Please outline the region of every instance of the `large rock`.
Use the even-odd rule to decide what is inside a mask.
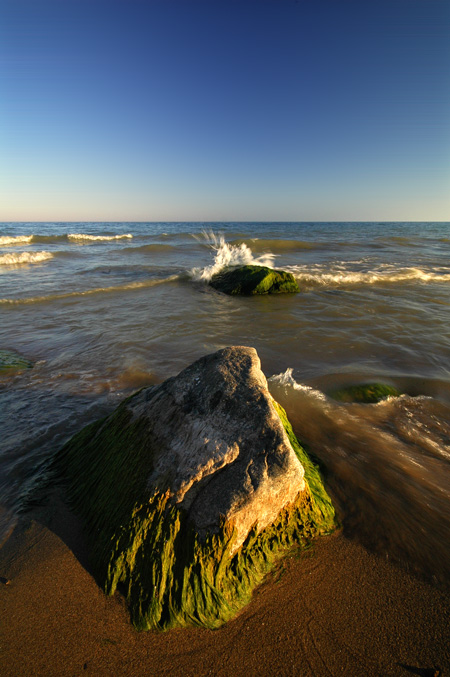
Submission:
[[[272,269],[268,267],[255,265],[247,265],[237,268],[232,268],[221,271],[213,276],[210,281],[210,285],[216,289],[229,295],[255,295],[281,293],[295,293],[299,292],[298,284],[292,274],[284,271]]]
[[[90,539],[95,572],[105,591],[112,594],[118,585],[123,583],[135,626],[142,628],[195,624],[216,627],[232,616],[248,600],[252,589],[283,551],[333,527],[335,514],[315,468],[301,449],[283,413],[270,396],[255,349],[232,346],[201,359],[161,385],[146,388],[124,401],[110,417],[86,427],[63,448],[56,458],[56,467],[67,481],[68,496],[84,520]],[[312,479],[313,493],[307,483],[308,475]]]

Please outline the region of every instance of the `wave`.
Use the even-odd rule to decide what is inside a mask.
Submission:
[[[289,388],[306,393],[312,397],[323,402],[327,401],[326,395],[320,391],[309,386],[298,383],[293,376],[293,368],[287,368],[286,371],[276,375],[272,375],[268,380],[268,383],[273,385],[278,388]]]
[[[0,236],[0,246],[10,245],[23,244],[28,244],[33,240],[33,235],[23,236]]]
[[[0,265],[7,265],[11,266],[34,263],[39,263],[49,259],[53,258],[53,254],[49,252],[45,251],[39,252],[23,252],[19,254],[8,254],[0,255]]]
[[[410,247],[415,247],[420,246],[420,243],[411,239],[411,238],[403,236],[389,236],[377,238],[377,242],[388,244],[394,244],[399,246]]]
[[[42,235],[38,234],[32,236],[32,244],[38,243],[42,244],[62,242],[67,242],[68,236],[64,234],[56,235]]]
[[[128,234],[114,235],[94,235],[79,233],[74,233],[72,234],[68,234],[67,237],[69,240],[76,241],[85,241],[90,242],[97,241],[111,241],[125,239],[132,239],[133,235],[129,233]]]
[[[174,251],[177,249],[174,245],[168,244],[155,243],[153,244],[148,244],[140,246],[130,247],[126,247],[121,251],[128,253],[163,252],[167,252]]]
[[[242,239],[232,240],[230,243],[231,246],[238,246],[245,245],[255,252],[265,253],[266,252],[291,252],[316,249],[325,246],[322,244],[314,242],[286,239],[268,239],[250,238],[248,239]]]
[[[450,273],[448,267],[425,270],[415,267],[403,267],[399,268],[394,265],[381,264],[379,268],[374,270],[349,270],[346,264],[340,264],[318,264],[311,266],[285,266],[285,270],[293,274],[303,289],[319,287],[342,287],[383,284],[412,281],[445,283],[450,281]],[[203,268],[192,268],[190,274],[194,280],[209,282],[213,276],[225,268],[241,266],[250,264],[273,267],[274,259],[283,251],[299,250],[320,245],[293,240],[261,240],[257,239],[226,241],[224,235],[203,231],[202,236],[193,235],[196,240],[214,251],[213,263]],[[364,264],[364,261],[353,261],[352,265]],[[264,252],[259,256],[253,255],[257,251]],[[271,249],[276,249],[278,253],[269,250],[269,244]]]
[[[47,235],[36,234],[15,236],[0,236],[0,246],[18,245],[42,243],[63,242],[71,241],[80,242],[91,242],[112,241],[126,239],[132,239],[133,235],[129,233],[117,235],[94,235],[79,233],[73,233],[69,234]]]
[[[362,271],[358,272],[346,271],[324,272],[321,270],[307,270],[297,267],[291,266],[287,268],[295,277],[302,287],[342,287],[354,285],[371,285],[413,281],[428,282],[450,282],[450,273],[446,272],[438,272],[426,271],[419,268],[407,268],[372,271]]]
[[[197,233],[185,232],[181,232],[169,233],[165,232],[153,235],[154,234],[149,234],[145,237],[155,237],[159,239],[173,240],[180,241],[178,240],[187,241],[192,241],[192,238],[198,239],[202,237],[202,231],[201,231]]]
[[[81,297],[105,293],[115,293],[140,289],[148,288],[181,279],[181,275],[175,274],[168,277],[159,279],[148,279],[144,281],[128,283],[121,285],[106,287],[101,287],[80,291],[75,291],[49,295],[14,299],[0,298],[0,305],[7,306],[12,306],[32,304],[45,303],[50,301]]]
[[[201,237],[193,236],[200,242],[206,245],[215,252],[213,263],[205,268],[193,268],[190,272],[193,279],[195,280],[208,282],[217,273],[224,268],[233,267],[251,264],[265,266],[272,266],[275,254],[268,252],[256,258],[254,257],[251,249],[245,243],[237,244],[227,243],[223,234],[216,235],[213,231],[208,232],[203,231]]]

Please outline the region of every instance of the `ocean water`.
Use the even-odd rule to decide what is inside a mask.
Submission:
[[[33,369],[0,374],[0,503],[14,513],[42,476],[54,452],[74,433],[89,422],[111,411],[119,401],[143,385],[157,383],[175,374],[201,356],[231,344],[255,346],[273,394],[285,407],[297,434],[324,469],[327,484],[336,501],[346,533],[374,549],[439,582],[450,579],[450,223],[4,223],[0,225],[0,350],[14,350],[35,363]],[[302,291],[296,295],[243,298],[225,296],[208,287],[207,280],[223,266],[250,262],[267,264],[293,272]],[[377,380],[398,387],[404,395],[373,405],[336,403],[329,395],[333,388]]]

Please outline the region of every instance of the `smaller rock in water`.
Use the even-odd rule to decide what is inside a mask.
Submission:
[[[366,384],[351,386],[332,391],[329,396],[338,401],[352,403],[376,403],[388,397],[397,397],[402,394],[395,388],[386,384],[378,383],[369,383]]]
[[[293,275],[287,272],[279,270],[275,270],[268,267],[255,265],[246,265],[239,268],[227,269],[214,275],[210,281],[210,285],[217,290],[229,295],[255,295],[285,293],[298,293],[300,289]]]
[[[20,355],[16,352],[12,350],[0,350],[0,372],[7,372],[18,371],[31,368],[33,367],[33,363]]]

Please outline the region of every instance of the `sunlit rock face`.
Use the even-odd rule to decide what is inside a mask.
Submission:
[[[218,530],[221,516],[234,522],[237,532],[235,548],[239,547],[255,523],[260,531],[273,521],[284,506],[292,501],[304,487],[303,469],[290,444],[283,426],[274,409],[257,353],[253,348],[231,347],[200,359],[177,376],[156,387],[141,392],[127,404],[134,420],[144,418],[151,433],[154,452],[153,469],[147,480],[147,489],[151,495],[157,490],[168,491],[172,501],[187,512],[199,535]]]

